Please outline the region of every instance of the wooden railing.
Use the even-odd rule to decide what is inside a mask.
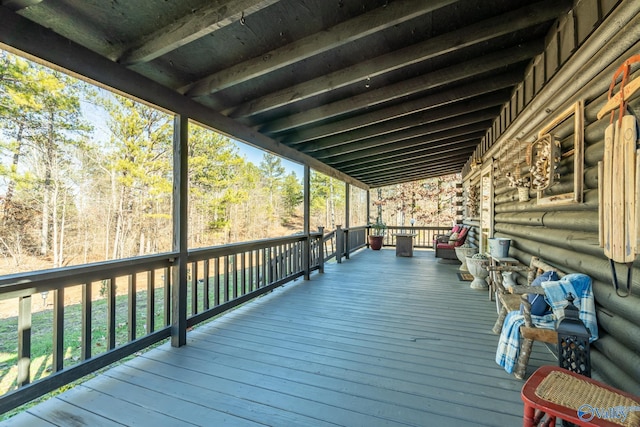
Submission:
[[[176,334],[176,328],[190,328],[219,314],[288,282],[317,270],[323,272],[325,263],[334,257],[339,263],[353,252],[368,245],[369,226],[360,226],[313,233],[191,250],[186,257],[187,275],[185,283],[181,283],[178,272],[180,253],[169,253],[0,277],[0,301],[15,299],[17,308],[15,360],[4,361],[4,381],[11,381],[10,391],[0,397],[0,414],[10,410],[157,343]],[[45,310],[51,318],[51,349],[36,369],[34,358],[42,355],[32,355],[33,337],[43,332],[33,329],[33,318],[43,312],[33,309],[39,296],[53,298],[52,310]],[[434,235],[449,230],[441,227],[390,227],[384,241],[387,246],[395,245],[394,233],[416,232],[416,247],[431,247]],[[176,321],[182,309],[187,314],[184,326]],[[65,297],[77,293],[79,302],[67,303]],[[50,370],[42,366],[50,363]],[[184,307],[175,301],[184,301]]]
[[[17,353],[13,361],[4,361],[5,374],[3,380],[13,382],[11,390],[0,397],[1,414],[170,337],[179,323],[174,322],[182,309],[187,313],[185,328],[189,328],[290,281],[309,274],[314,270],[323,270],[324,260],[335,255],[335,251],[326,251],[327,244],[335,240],[335,231],[332,237],[313,232],[309,237],[303,234],[188,251],[186,283],[180,283],[178,272],[179,253],[171,253],[0,277],[0,301],[15,299],[17,306],[16,344]],[[51,337],[51,350],[42,363],[34,363],[36,355],[32,355],[33,337],[43,333],[32,328],[33,318],[42,314],[32,309],[39,297],[53,298]],[[79,302],[66,305],[64,296],[78,293]],[[42,366],[51,363],[50,374]],[[187,307],[179,307],[176,301],[182,301]],[[175,295],[187,295],[183,300]]]
[[[450,226],[445,227],[433,226],[409,226],[405,227],[399,226],[389,226],[382,245],[389,246],[395,246],[396,242],[395,234],[402,233],[414,233],[418,235],[414,239],[414,247],[421,248],[433,248],[433,240],[436,235],[446,233],[450,231],[452,227]]]

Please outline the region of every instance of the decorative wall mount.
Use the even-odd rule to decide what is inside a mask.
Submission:
[[[532,189],[539,191],[543,191],[553,185],[555,179],[560,177],[557,171],[558,165],[561,159],[562,152],[560,142],[551,134],[541,135],[536,141],[529,145],[527,152],[527,163],[530,167]]]
[[[470,183],[467,189],[467,197],[466,206],[467,210],[466,215],[471,218],[477,218],[479,215],[479,208],[480,194],[478,184]]]
[[[579,100],[560,114],[538,132],[537,140],[529,146],[527,162],[530,166],[533,190],[537,190],[537,203],[544,204],[579,203],[583,202],[584,170],[584,100]],[[573,191],[561,194],[554,194],[551,190],[554,185],[560,181],[561,177],[557,169],[561,160],[573,156]],[[569,124],[571,119],[573,123],[573,143],[571,147],[563,148],[555,132],[560,127]]]

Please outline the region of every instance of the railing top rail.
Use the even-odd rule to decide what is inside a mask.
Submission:
[[[218,257],[267,248],[280,244],[293,243],[303,241],[307,239],[307,235],[303,234],[297,234],[288,236],[256,240],[252,241],[227,244],[223,245],[189,250],[188,255],[190,261],[196,261],[204,259]],[[319,237],[320,233],[314,232],[309,234],[313,237]]]
[[[6,275],[0,277],[0,300],[30,295],[55,289],[117,277],[149,271],[155,269],[172,266],[178,255],[177,251],[117,260],[112,260],[80,265]],[[189,261],[196,261],[271,247],[281,244],[300,242],[308,239],[304,233],[289,236],[251,241],[190,250],[188,254]],[[320,233],[314,232],[309,235],[315,238],[320,237]]]
[[[178,254],[172,252],[117,260],[112,260],[89,264],[7,275],[0,277],[0,300],[30,295],[55,289],[61,286],[72,286],[83,283],[87,283],[110,278],[147,271],[153,269],[171,266]]]

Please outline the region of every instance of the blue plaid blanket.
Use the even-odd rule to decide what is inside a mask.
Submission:
[[[574,298],[573,304],[579,309],[581,319],[590,332],[590,343],[598,339],[598,331],[595,310],[595,304],[591,286],[591,278],[584,274],[576,273],[565,276],[557,281],[542,282],[542,286],[545,291],[545,298],[551,307],[553,312],[544,316],[531,315],[533,323],[537,327],[551,329],[555,329],[556,323],[564,318],[564,307],[568,304],[567,297],[571,293]],[[505,318],[496,353],[496,362],[511,374],[515,366],[518,356],[520,345],[520,326],[524,325],[524,317],[520,311],[511,311]]]

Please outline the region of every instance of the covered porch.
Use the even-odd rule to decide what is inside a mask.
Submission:
[[[377,251],[361,249],[342,262],[324,264],[325,274],[313,273],[308,281],[299,279],[281,287],[187,333],[187,346],[176,348],[167,343],[108,370],[81,385],[29,409],[8,421],[8,425],[55,425],[73,420],[79,425],[320,425],[387,425],[494,426],[517,425],[522,422],[521,381],[506,373],[493,361],[498,337],[490,332],[496,317],[495,303],[490,301],[486,291],[473,290],[457,277],[458,266],[438,263],[432,250],[416,250],[413,257],[396,257],[393,247]],[[554,356],[543,344],[535,344],[529,367],[531,372],[543,364],[556,364]]]
[[[347,196],[343,227],[325,234],[310,222],[312,170],[342,181],[347,195],[353,186],[364,191],[460,171],[462,200],[456,202],[457,220],[473,229],[472,245],[484,251],[491,236],[512,239],[510,254],[525,264],[535,255],[566,271],[591,276],[602,334],[591,350],[594,370],[613,386],[640,394],[640,329],[638,257],[629,262],[626,298],[611,287],[611,266],[600,245],[602,193],[598,164],[603,159],[606,121],[596,117],[608,98],[611,78],[620,63],[640,51],[640,2],[606,0],[465,2],[373,1],[303,2],[291,0],[225,1],[223,6],[202,0],[177,3],[147,0],[137,9],[121,3],[15,0],[0,5],[0,46],[152,105],[172,114],[171,184],[171,251],[0,277],[0,299],[19,298],[16,333],[17,389],[0,397],[0,414],[118,361],[116,367],[7,421],[9,425],[251,424],[282,425],[513,425],[522,422],[521,383],[493,362],[498,337],[490,333],[497,313],[486,292],[474,291],[456,276],[457,266],[438,264],[430,250],[418,250],[412,258],[395,257],[394,250],[362,251],[371,227],[371,194],[366,195],[366,224],[350,220]],[[303,169],[303,225],[298,233],[273,239],[202,247],[189,245],[189,127],[202,126],[299,163]],[[54,299],[51,376],[31,381],[32,299],[50,290]],[[561,120],[554,132],[560,151],[553,187],[541,190],[528,187],[522,200],[506,174],[534,176],[525,152]],[[66,359],[68,314],[64,302],[65,290],[73,285],[82,290],[81,319],[77,323],[81,354],[75,359]],[[91,295],[99,289],[103,294],[104,351],[93,351],[92,315],[98,307]],[[528,369],[556,363],[549,349],[536,345]],[[118,311],[117,285],[127,289],[126,310]],[[136,295],[146,285],[148,299],[142,310],[136,303]],[[628,104],[637,111],[640,101],[637,95]],[[148,347],[169,338],[171,342],[147,351]],[[635,64],[630,77],[640,78],[640,68]],[[324,265],[333,253],[339,262]]]

